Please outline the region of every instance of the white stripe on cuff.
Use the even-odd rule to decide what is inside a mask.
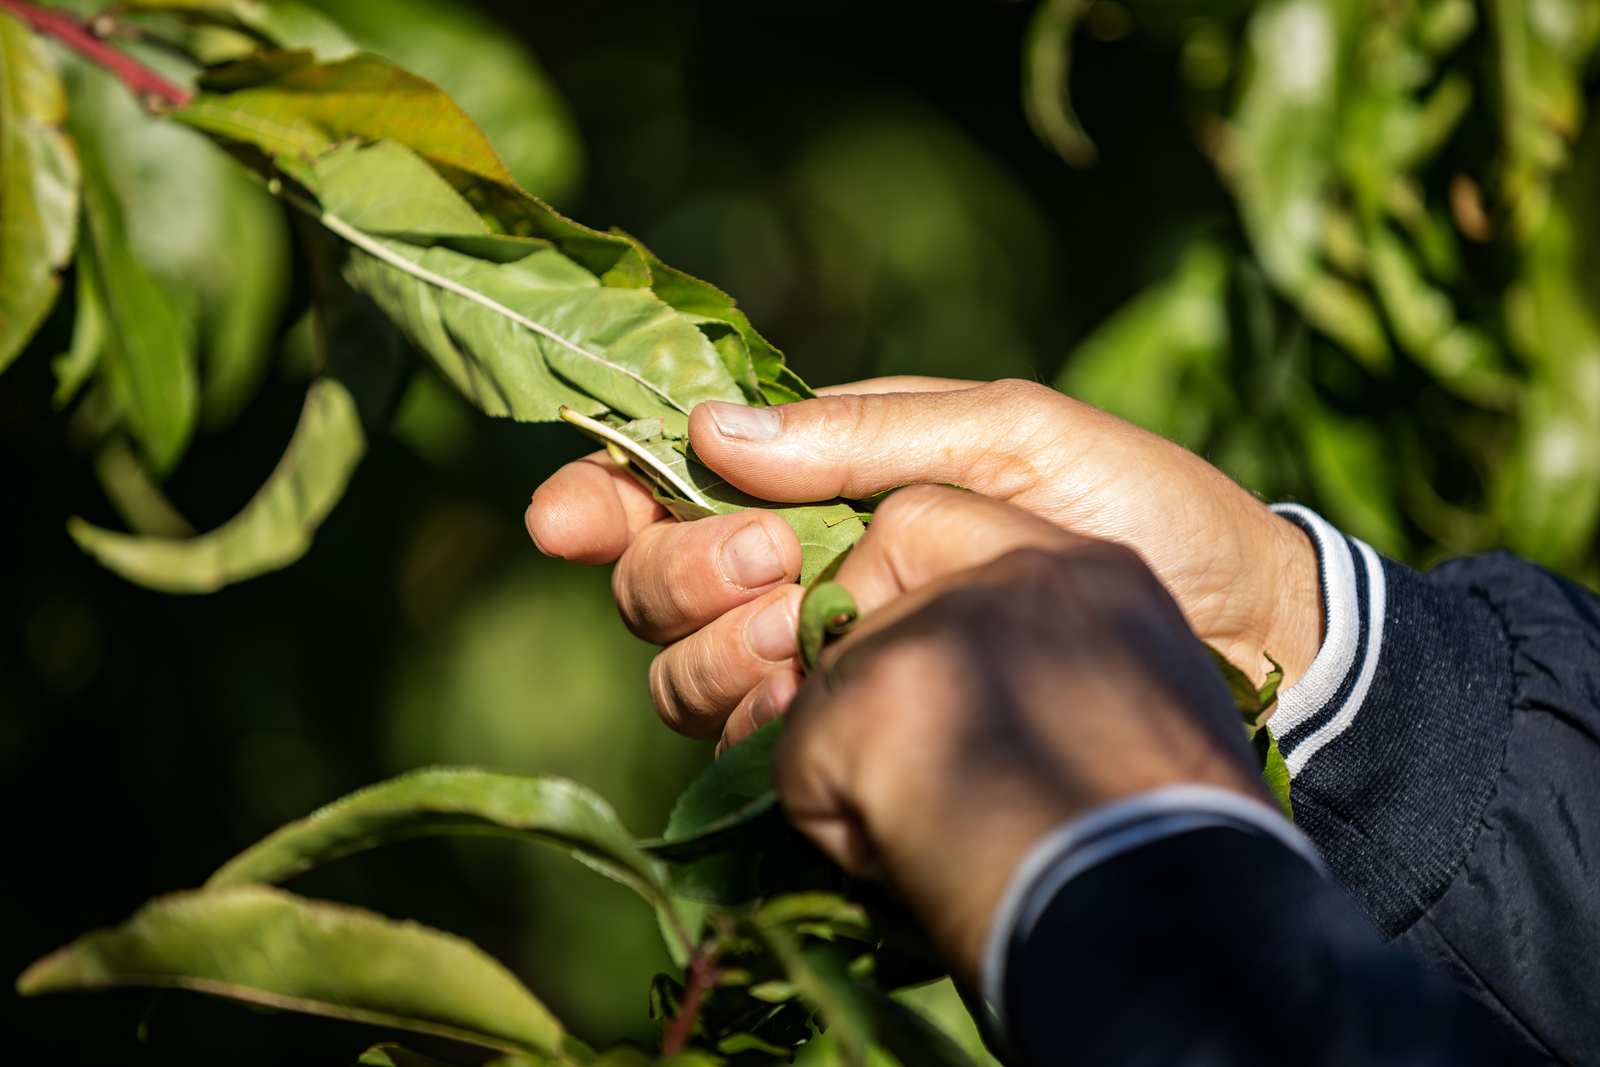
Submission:
[[[1291,686],[1278,693],[1278,706],[1269,723],[1274,737],[1281,737],[1331,703],[1354,665],[1360,637],[1360,617],[1354,564],[1347,537],[1318,515],[1301,505],[1279,504],[1272,507],[1273,512],[1296,519],[1316,543],[1326,626],[1323,643],[1308,670]]]
[[[1320,583],[1325,609],[1325,639],[1309,669],[1296,683],[1278,694],[1278,707],[1268,723],[1274,737],[1281,738],[1331,705],[1353,669],[1358,672],[1352,688],[1331,719],[1282,754],[1291,777],[1298,775],[1312,757],[1351,726],[1371,686],[1381,651],[1386,600],[1386,584],[1381,560],[1375,551],[1361,541],[1346,536],[1310,509],[1294,504],[1273,504],[1272,511],[1298,521],[1317,544]],[[1357,554],[1367,577],[1366,604],[1361,602],[1356,581]],[[1361,649],[1361,612],[1367,612],[1367,638],[1360,664],[1355,661]]]
[[[1321,862],[1313,847],[1275,808],[1236,792],[1212,786],[1191,784],[1160,788],[1100,807],[1058,828],[1034,845],[1016,869],[995,913],[980,964],[980,992],[999,1020],[1004,1020],[1004,977],[1010,946],[1018,936],[1027,936],[1056,895],[1069,881],[1096,866],[1126,852],[1167,837],[1208,827],[1229,826],[1273,836],[1321,871]]]

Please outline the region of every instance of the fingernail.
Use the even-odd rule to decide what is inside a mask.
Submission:
[[[770,407],[756,407],[720,402],[707,402],[707,407],[720,434],[725,437],[753,441],[766,441],[775,438],[781,430],[782,414]]]
[[[722,548],[721,567],[724,577],[745,589],[757,589],[782,579],[785,575],[784,567],[770,538],[760,522],[752,522],[727,539]]]
[[[786,600],[779,599],[751,619],[747,628],[747,643],[752,653],[758,658],[768,662],[780,662],[794,657],[796,645],[796,636],[794,623],[789,612]]]
[[[752,721],[758,729],[774,720],[779,714],[779,708],[774,698],[772,681],[768,680],[761,685],[761,691],[752,702],[750,709],[750,714]]]

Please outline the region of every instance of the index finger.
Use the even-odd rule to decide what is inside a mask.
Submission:
[[[525,515],[525,524],[537,547],[545,554],[587,564],[611,563],[618,559],[643,529],[671,516],[650,492],[601,450],[564,466],[537,488]]]

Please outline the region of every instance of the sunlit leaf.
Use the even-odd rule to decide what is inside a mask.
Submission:
[[[1097,156],[1095,146],[1084,132],[1071,105],[1069,88],[1072,37],[1085,5],[1078,0],[1041,0],[1029,25],[1023,48],[1023,100],[1027,116],[1036,134],[1065,160],[1076,166],[1084,166],[1094,162]]]
[[[772,755],[782,735],[783,721],[780,717],[729,749],[680,795],[671,813],[660,845],[653,850],[668,856],[683,854],[687,845],[738,826],[770,809],[776,801],[771,782],[770,765]]]
[[[1324,513],[1336,526],[1369,543],[1379,551],[1392,556],[1402,554],[1406,538],[1394,497],[1385,443],[1376,426],[1342,416],[1313,401],[1302,410],[1302,430],[1314,484]]]
[[[1352,30],[1358,27],[1361,5],[1345,0],[1273,0],[1260,6],[1249,21],[1247,41],[1253,61],[1228,142],[1228,167],[1245,226],[1260,264],[1275,285],[1294,301],[1308,320],[1354,354],[1373,371],[1383,371],[1389,360],[1388,344],[1371,303],[1361,290],[1325,270],[1321,254],[1335,172],[1340,79]]]
[[[520,185],[540,197],[559,204],[575,191],[583,167],[583,150],[577,127],[561,94],[522,42],[468,6],[441,0],[390,0],[380,5],[361,0],[314,0],[316,6],[340,24],[363,48],[383,56],[443,88],[483,129]]]
[[[408,773],[337,800],[304,819],[286,825],[225,864],[206,883],[211,888],[256,882],[279,882],[324,863],[386,843],[426,836],[470,834],[508,835],[543,842],[567,850],[598,871],[641,892],[653,903],[664,903],[664,876],[660,863],[637,847],[607,802],[585,787],[562,778],[516,776],[463,768],[429,768]]]
[[[1263,766],[1263,779],[1286,817],[1293,823],[1294,819],[1291,797],[1291,777],[1275,736],[1264,725],[1253,739],[1254,746]]]
[[[66,112],[62,86],[53,59],[41,39],[9,12],[0,12],[0,372],[13,361],[53,306],[61,285],[56,273],[67,265],[75,239],[78,213],[79,165],[72,144],[60,129]]]
[[[338,59],[355,51],[356,47],[340,26],[309,5],[295,0],[135,0],[128,6],[134,11],[159,11],[216,21],[248,31],[279,47],[310,49],[321,59]]]
[[[244,886],[179,893],[153,900],[120,927],[93,932],[33,964],[16,982],[23,996],[121,986],[161,986],[188,989],[264,1006],[428,1033],[506,1051],[527,1050],[560,1057],[564,1036],[562,1024],[504,967],[466,940],[411,922],[397,922],[358,908],[304,899],[273,887]]]
[[[1506,313],[1512,344],[1530,368],[1519,411],[1517,438],[1495,490],[1497,512],[1510,545],[1519,552],[1554,569],[1575,569],[1589,550],[1600,509],[1600,321],[1573,275],[1577,246],[1565,208],[1558,202],[1547,212],[1542,229],[1529,248],[1524,275],[1506,293]]]
[[[1491,0],[1485,5],[1492,24],[1503,156],[1501,177],[1502,195],[1510,209],[1512,234],[1521,242],[1532,242],[1541,231],[1551,203],[1551,181],[1569,160],[1569,145],[1582,125],[1584,106],[1583,78],[1586,60],[1593,50],[1600,27],[1600,5],[1584,0],[1547,4],[1532,0]]]
[[[295,434],[273,474],[239,514],[213,531],[188,539],[131,536],[96,527],[76,517],[67,525],[76,543],[106,567],[139,584],[171,593],[204,593],[284,566],[306,553],[315,530],[341,496],[367,445],[358,413],[349,391],[336,380],[324,378],[312,384]]]
[[[1064,392],[1194,449],[1202,447],[1219,407],[1224,413],[1231,400],[1222,374],[1228,354],[1230,332],[1226,302],[1229,265],[1223,252],[1210,243],[1198,242],[1185,252],[1171,277],[1153,285],[1116,312],[1070,355],[1055,383]]]

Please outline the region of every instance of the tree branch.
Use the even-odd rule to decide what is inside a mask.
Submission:
[[[188,103],[192,94],[100,38],[84,23],[70,14],[41,8],[22,0],[0,0],[0,10],[8,11],[27,22],[37,31],[60,41],[97,65],[118,77],[136,97],[148,104],[153,100],[167,106],[177,107]]]
[[[701,1008],[703,997],[716,983],[718,976],[714,959],[703,950],[696,950],[690,961],[684,995],[677,1014],[663,1039],[661,1046],[661,1056],[665,1058],[677,1055],[685,1050]]]

